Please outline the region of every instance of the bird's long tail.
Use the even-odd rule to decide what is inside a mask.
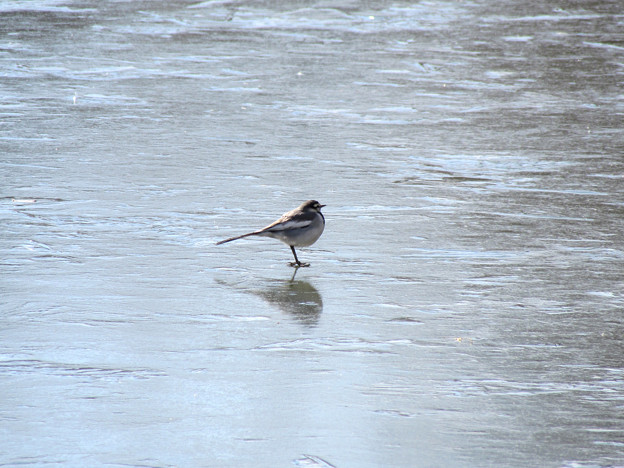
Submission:
[[[216,245],[220,245],[229,242],[243,238],[255,235],[259,235],[262,231],[255,231],[253,232],[233,237],[217,242]]]

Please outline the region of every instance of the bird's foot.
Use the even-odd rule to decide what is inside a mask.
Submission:
[[[310,265],[310,263],[296,262],[291,262],[290,261],[289,266],[296,268],[305,267],[309,267]]]

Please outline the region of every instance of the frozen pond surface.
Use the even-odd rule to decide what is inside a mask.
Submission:
[[[0,2],[0,263],[0,466],[306,467],[588,467],[624,465],[624,152],[623,123],[624,17],[619,2],[399,1],[236,2],[48,1]],[[292,270],[289,248],[272,239],[250,239],[215,247],[215,241],[259,228],[310,197],[326,204],[327,231],[315,245],[298,253],[312,267]]]

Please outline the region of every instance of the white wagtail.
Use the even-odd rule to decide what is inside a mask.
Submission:
[[[304,266],[309,266],[309,264],[300,262],[297,257],[295,247],[304,247],[309,246],[316,242],[323,232],[325,224],[325,220],[320,208],[325,206],[314,200],[310,200],[303,203],[297,208],[282,215],[278,220],[262,229],[242,235],[226,239],[216,243],[218,245],[239,239],[251,236],[258,236],[271,237],[277,239],[290,246],[295,259],[295,263],[290,263],[291,266],[299,267]]]

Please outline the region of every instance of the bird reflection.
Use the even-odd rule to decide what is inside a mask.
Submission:
[[[274,282],[263,291],[258,291],[257,294],[273,305],[277,306],[280,310],[295,318],[296,320],[304,325],[311,327],[317,324],[323,309],[322,297],[316,288],[306,281],[295,279],[296,273],[296,269],[295,272],[290,280],[280,280]]]

